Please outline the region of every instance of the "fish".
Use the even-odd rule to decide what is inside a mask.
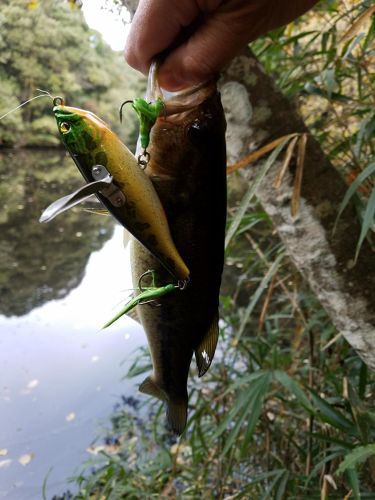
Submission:
[[[134,155],[104,121],[90,111],[66,106],[61,98],[55,98],[53,112],[56,119],[60,137],[78,168],[88,184],[74,193],[56,201],[45,210],[40,220],[45,222],[91,195],[95,194],[112,215],[151,253],[155,256],[168,273],[178,281],[186,281],[189,277],[189,270],[179,253],[172,238],[164,209],[151,181],[138,164]]]
[[[186,427],[188,404],[187,384],[190,365],[194,353],[200,377],[206,373],[213,359],[219,335],[219,294],[224,261],[224,248],[226,217],[226,155],[225,138],[226,122],[216,82],[210,82],[197,88],[176,94],[165,100],[165,109],[151,129],[149,148],[150,159],[145,171],[151,180],[164,207],[173,239],[183,259],[190,271],[189,281],[183,289],[177,290],[150,303],[136,306],[137,315],[146,333],[154,370],[139,387],[140,392],[156,397],[165,403],[167,424],[174,433],[180,435]],[[140,276],[152,269],[156,286],[162,286],[168,279],[165,270],[149,251],[136,240],[131,240],[131,262],[133,282],[136,287]]]

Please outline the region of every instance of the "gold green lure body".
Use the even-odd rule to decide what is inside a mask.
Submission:
[[[181,257],[172,239],[165,212],[153,185],[148,177],[139,166],[135,157],[131,152],[100,118],[88,111],[72,107],[68,107],[62,103],[55,106],[53,110],[57,123],[61,138],[81,173],[88,183],[87,188],[93,185],[93,190],[100,200],[117,220],[160,261],[166,270],[179,280],[187,280],[190,272]],[[75,197],[81,201],[78,191]],[[81,192],[87,193],[84,187]],[[48,220],[47,216],[40,220]],[[108,187],[103,188],[107,181]]]

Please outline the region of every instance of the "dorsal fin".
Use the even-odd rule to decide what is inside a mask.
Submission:
[[[200,345],[195,351],[195,356],[198,369],[198,373],[199,377],[203,376],[206,373],[210,366],[214,356],[218,339],[219,333],[219,328],[218,324],[219,318],[218,311],[214,316],[210,326]]]

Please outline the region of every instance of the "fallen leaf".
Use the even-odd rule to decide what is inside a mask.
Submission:
[[[24,466],[28,465],[35,456],[34,453],[29,453],[21,456],[18,460],[20,464]]]
[[[269,143],[257,150],[252,152],[248,155],[244,157],[234,164],[227,166],[227,173],[228,175],[237,170],[245,167],[254,162],[266,154],[274,149],[286,139],[291,139],[295,137],[301,135],[297,133],[292,133],[294,134],[289,134],[281,137]]]
[[[362,27],[370,18],[375,11],[375,5],[369,7],[363,14],[358,17],[356,21],[352,24],[351,25],[349,29],[342,37],[340,41],[340,42],[344,42],[352,38],[360,31]]]
[[[5,448],[0,448],[0,456],[6,456],[8,454],[8,450]]]
[[[100,453],[100,452],[104,452],[110,455],[114,455],[119,452],[120,448],[121,450],[121,446],[120,444],[116,445],[112,445],[103,445],[91,446],[85,450],[92,455],[96,455]]]
[[[39,381],[36,379],[34,379],[30,381],[27,385],[27,389],[33,389],[39,385]]]
[[[71,421],[75,420],[76,416],[74,412],[72,412],[68,414],[65,418],[65,419],[67,422],[71,422]]]
[[[4,468],[10,465],[12,461],[11,459],[4,459],[6,460],[1,460],[0,463],[0,469],[3,468]]]

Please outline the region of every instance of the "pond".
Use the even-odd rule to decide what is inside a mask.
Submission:
[[[121,395],[136,396],[138,380],[121,380],[131,363],[136,348],[146,343],[145,335],[138,324],[124,317],[107,330],[101,330],[101,325],[111,318],[128,296],[131,283],[128,251],[123,245],[123,230],[108,217],[90,214],[78,207],[66,212],[47,224],[40,224],[38,220],[43,209],[56,199],[71,192],[84,182],[70,159],[62,151],[40,151],[0,152],[0,367],[0,498],[14,500],[42,498],[42,484],[47,476],[46,498],[68,490],[67,480],[90,455],[86,451]]]

